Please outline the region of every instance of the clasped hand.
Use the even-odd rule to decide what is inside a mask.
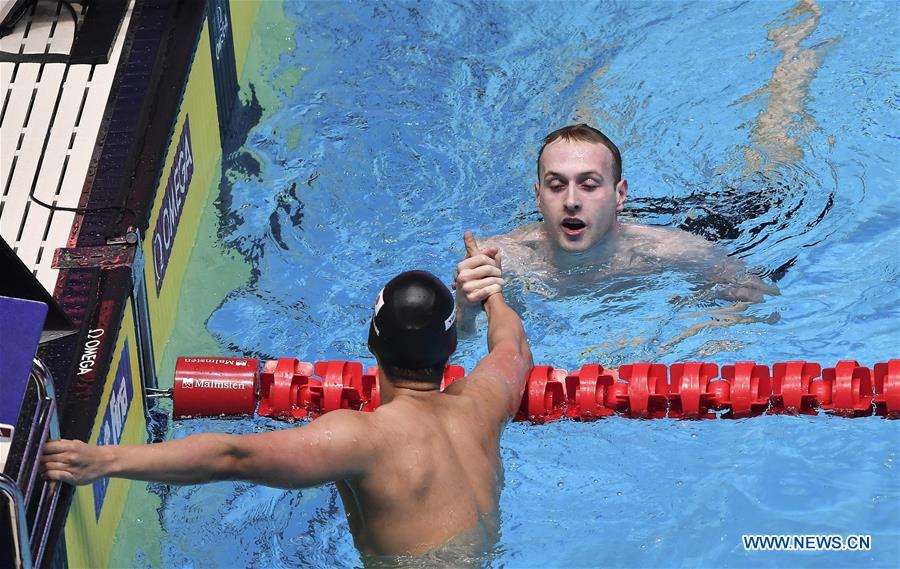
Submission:
[[[467,256],[457,266],[454,278],[453,288],[457,291],[457,302],[461,304],[476,305],[484,302],[489,296],[501,292],[505,281],[502,276],[502,267],[499,249],[495,247],[490,247],[480,250],[473,234],[467,231],[464,235],[464,240],[467,252]]]

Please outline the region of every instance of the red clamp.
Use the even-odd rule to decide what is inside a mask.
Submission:
[[[362,390],[363,402],[362,411],[369,412],[373,411],[381,405],[380,389],[378,377],[378,366],[369,366],[366,370],[362,378]]]
[[[900,359],[894,359],[887,362],[879,363],[874,365],[875,386],[876,396],[874,400],[877,414],[891,418],[900,418]]]
[[[604,373],[604,369],[601,365],[593,364],[586,364],[579,371],[565,377],[566,403],[566,417],[587,421],[615,414],[614,410],[605,406],[606,394],[615,382],[611,374]]]
[[[871,372],[868,368],[860,366],[857,361],[842,360],[833,368],[823,369],[823,380],[829,382],[831,387],[830,402],[820,401],[822,408],[840,415],[857,416],[871,415],[872,411],[873,389]]]
[[[260,378],[260,400],[258,415],[291,420],[306,418],[310,400],[310,387],[313,368],[312,364],[299,361],[295,358],[282,358],[266,361]]]
[[[535,366],[531,371],[527,381],[520,408],[514,419],[516,421],[529,421],[539,424],[554,421],[561,418],[564,412],[565,396],[563,381],[566,376],[566,371],[547,366]]]
[[[767,409],[772,392],[769,370],[766,365],[758,365],[754,362],[738,362],[734,365],[727,365],[722,367],[722,381],[714,381],[709,384],[709,390],[712,394],[716,410],[729,409],[721,417],[726,418],[739,418],[762,415]]]
[[[173,397],[173,417],[177,419],[188,417],[233,415],[252,415],[256,407],[256,398],[258,386],[257,368],[258,364],[256,359],[218,357],[178,357],[176,363],[174,376]]]
[[[818,384],[822,381],[812,381],[821,375],[821,367],[817,363],[798,361],[775,363],[772,368],[772,378],[773,388],[771,402],[770,414],[779,414],[783,413],[816,415],[819,402],[816,396],[817,392],[830,400],[830,391],[827,385],[822,384],[823,389],[817,385],[812,394],[810,388],[813,383]]]
[[[313,401],[317,403],[322,414],[339,409],[347,409],[360,410],[363,403],[363,375],[362,364],[358,362],[338,361],[320,361],[315,364],[315,374],[322,379],[321,384],[311,385],[310,390]]]
[[[708,391],[709,382],[718,375],[718,365],[710,363],[691,362],[680,364],[673,364],[670,369],[669,418],[701,418],[712,419],[717,416],[713,413],[709,413],[709,408],[715,408],[714,395]]]
[[[616,383],[608,393],[615,396],[615,405],[608,400],[607,406],[623,412],[625,416],[636,418],[663,418],[667,415],[669,388],[667,377],[667,367],[663,364],[636,363],[621,366],[618,370],[619,377],[626,383]]]

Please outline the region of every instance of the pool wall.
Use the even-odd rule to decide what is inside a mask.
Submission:
[[[55,294],[80,326],[79,336],[45,354],[61,383],[61,426],[63,436],[98,444],[143,443],[153,438],[148,428],[148,406],[143,387],[155,387],[164,361],[153,356],[164,353],[176,323],[184,280],[200,225],[201,215],[221,177],[222,151],[232,133],[222,129],[240,103],[238,88],[261,1],[212,0],[206,5],[199,2],[136,2],[126,41],[127,53],[120,62],[80,205],[88,209],[77,217],[69,237],[69,251],[84,253],[91,246],[106,255],[119,246],[121,256],[62,267]],[[108,567],[133,483],[114,478],[72,490],[66,486],[50,538],[56,544],[53,566]],[[117,243],[119,236],[139,237],[138,244]]]

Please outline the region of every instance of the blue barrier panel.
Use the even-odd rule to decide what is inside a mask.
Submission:
[[[0,423],[15,426],[27,384],[29,374],[44,324],[48,308],[46,303],[0,296]]]

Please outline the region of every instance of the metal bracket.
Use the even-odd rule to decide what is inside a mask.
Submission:
[[[93,268],[98,267],[107,269],[123,267],[130,267],[134,264],[137,250],[140,244],[140,237],[138,231],[135,227],[129,227],[123,236],[108,238],[105,246],[65,248],[59,248],[55,251],[52,265],[54,269]]]
[[[136,246],[127,244],[89,247],[59,248],[55,251],[52,266],[55,269],[92,268],[98,267],[105,269],[124,267],[131,267],[134,261]]]

